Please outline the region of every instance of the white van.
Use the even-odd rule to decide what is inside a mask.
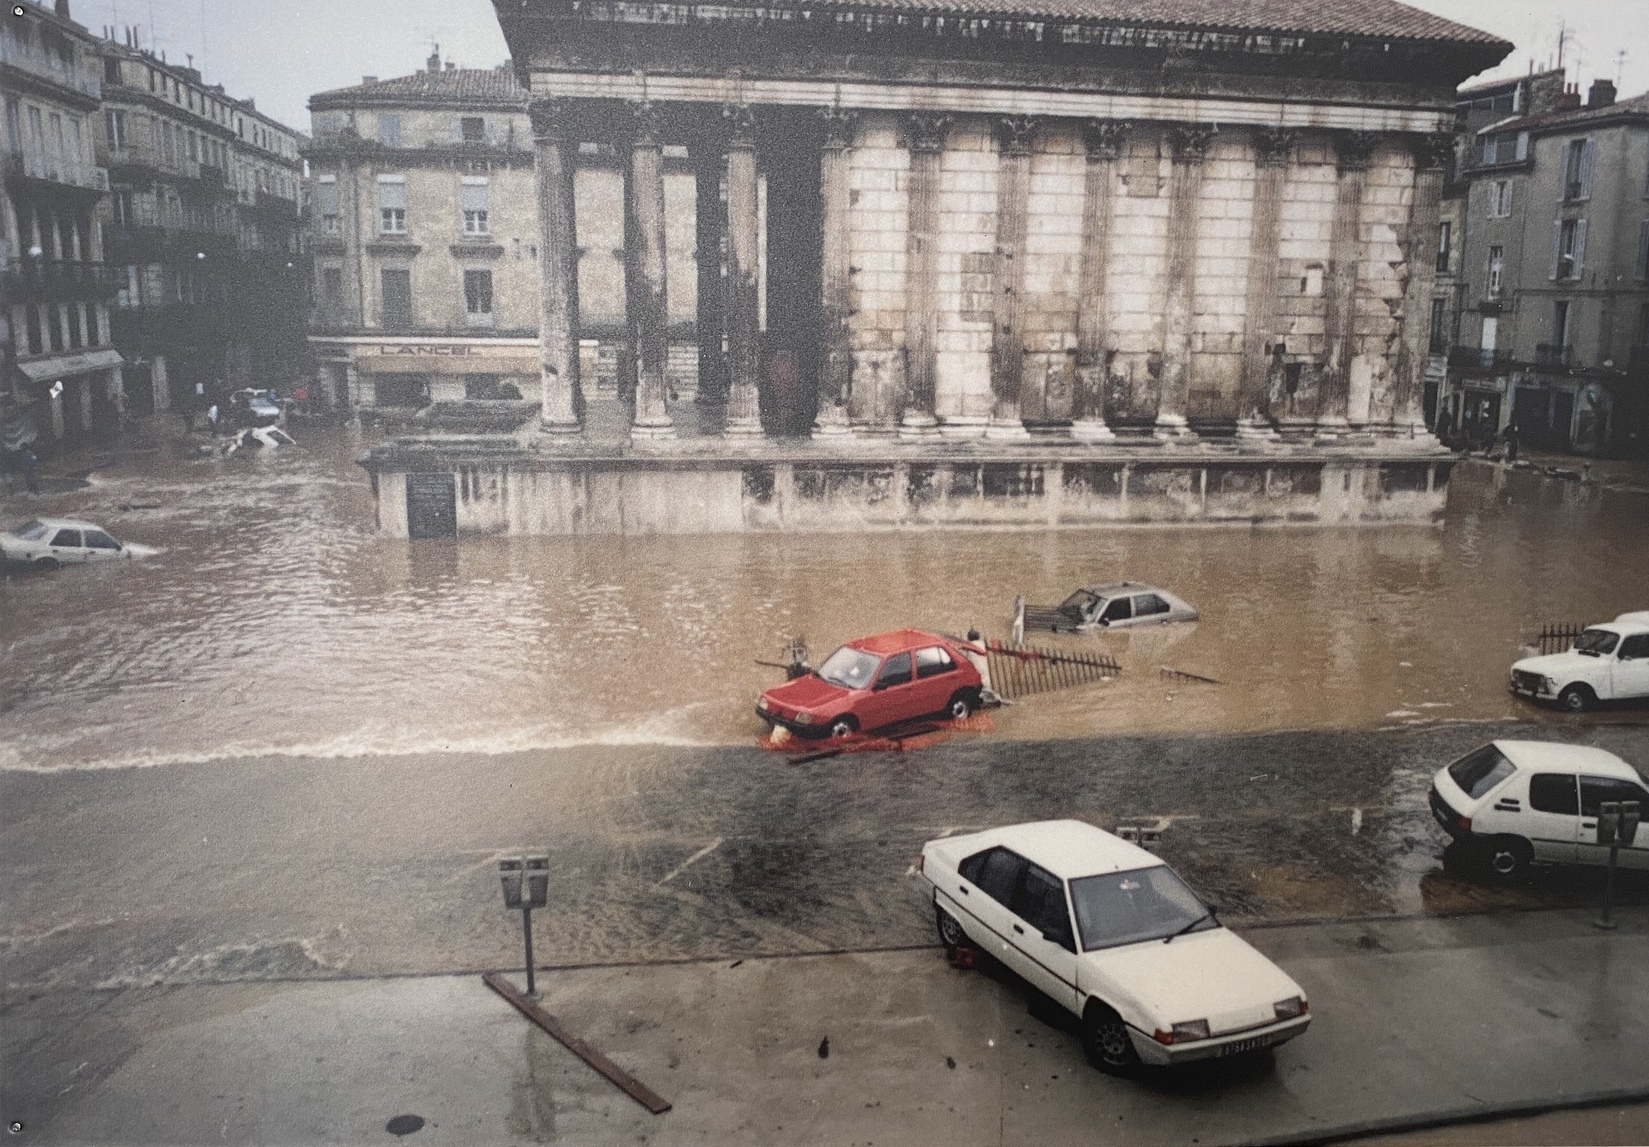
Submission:
[[[1598,804],[1607,801],[1637,801],[1645,814],[1649,814],[1649,786],[1633,766],[1605,750],[1572,744],[1505,740],[1493,742],[1467,754],[1436,773],[1429,799],[1434,818],[1455,841],[1481,854],[1498,874],[1508,877],[1524,873],[1532,862],[1607,864],[1609,849],[1597,843]],[[1649,870],[1649,829],[1639,831],[1633,845],[1619,849],[1620,866]]]

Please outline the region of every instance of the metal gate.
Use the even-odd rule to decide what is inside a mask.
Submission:
[[[406,473],[405,478],[408,534],[411,539],[432,538],[453,538],[457,537],[455,479],[451,473]]]

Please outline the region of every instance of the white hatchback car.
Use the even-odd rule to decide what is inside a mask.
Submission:
[[[1607,864],[1609,847],[1597,844],[1598,805],[1606,801],[1636,801],[1649,814],[1649,792],[1642,777],[1629,763],[1602,749],[1563,743],[1503,740],[1480,747],[1437,772],[1429,798],[1433,816],[1454,841],[1482,856],[1498,874],[1509,877],[1523,873],[1532,862]],[[1621,867],[1649,869],[1649,831],[1640,831],[1632,846],[1619,849]]]
[[[968,944],[992,956],[1080,1019],[1084,1048],[1094,1065],[1116,1073],[1141,1063],[1174,1064],[1266,1048],[1300,1035],[1310,1023],[1307,998],[1299,985],[1263,955],[1218,923],[1213,912],[1159,857],[1087,823],[1065,820],[1021,824],[926,842],[919,870],[932,889],[940,938],[949,947]]]
[[[68,519],[42,518],[25,522],[0,535],[0,557],[4,562],[38,570],[55,569],[62,565],[130,557],[128,549],[101,528],[90,522]]]
[[[1649,612],[1624,613],[1612,622],[1587,627],[1576,639],[1568,652],[1521,659],[1512,665],[1508,688],[1513,694],[1535,700],[1554,701],[1571,712],[1583,712],[1600,701],[1649,698]]]

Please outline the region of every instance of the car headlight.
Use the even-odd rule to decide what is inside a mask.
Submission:
[[[1284,1000],[1278,1001],[1273,1005],[1277,1020],[1284,1020],[1296,1018],[1308,1011],[1308,1004],[1302,996],[1295,996]]]
[[[757,709],[764,712],[768,710],[769,706],[768,702],[765,696],[761,696],[758,700],[756,704]]]
[[[1177,1043],[1190,1041],[1203,1040],[1210,1037],[1209,1023],[1205,1018],[1191,1021],[1173,1024],[1171,1033],[1173,1042]]]
[[[794,716],[794,721],[800,725],[811,725],[815,720],[814,715],[804,711],[800,711]]]

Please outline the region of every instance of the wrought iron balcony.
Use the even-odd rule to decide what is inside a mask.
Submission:
[[[4,160],[4,173],[7,181],[36,180],[103,193],[109,190],[108,172],[105,168],[71,161],[45,153],[29,150],[7,154]]]
[[[1449,351],[1449,367],[1462,370],[1492,370],[1511,365],[1513,360],[1511,350],[1496,350],[1465,347],[1456,347]]]
[[[10,260],[4,267],[3,280],[5,298],[23,303],[94,300],[111,298],[119,292],[121,285],[112,268],[100,263],[35,259]]]
[[[1543,366],[1554,366],[1571,367],[1575,365],[1575,359],[1573,347],[1567,344],[1538,343],[1536,349],[1536,364]]]

